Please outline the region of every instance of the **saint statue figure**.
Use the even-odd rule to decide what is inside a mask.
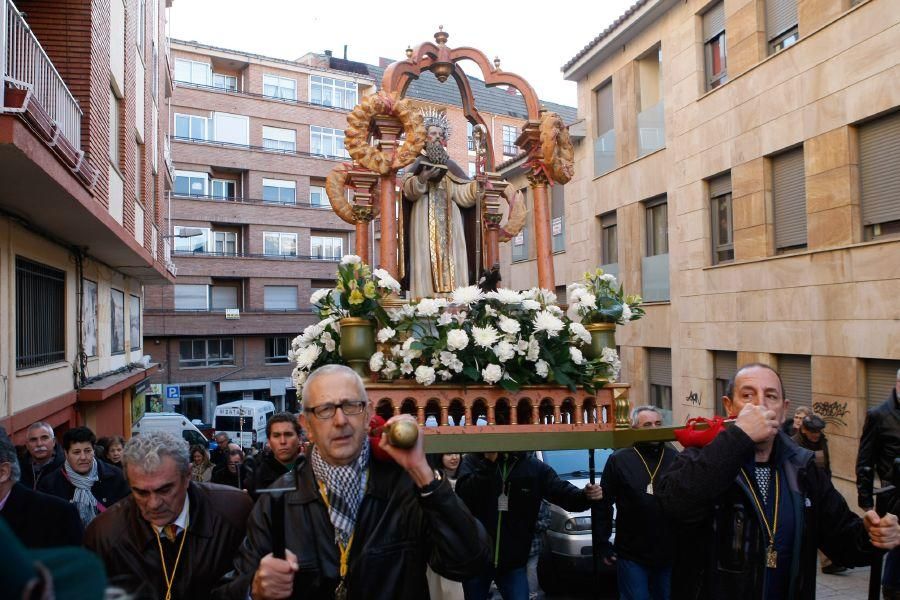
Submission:
[[[462,209],[473,208],[483,191],[478,182],[471,180],[447,154],[446,146],[450,135],[450,127],[446,115],[431,108],[423,113],[427,135],[425,153],[411,165],[403,179],[404,215],[405,224],[404,241],[407,263],[408,287],[413,298],[428,297],[452,292],[455,288],[470,285],[470,258],[467,251],[466,230]],[[468,229],[471,233],[474,228],[470,225]]]

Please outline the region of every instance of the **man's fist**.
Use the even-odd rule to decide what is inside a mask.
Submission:
[[[263,557],[252,581],[251,595],[254,600],[277,600],[292,597],[294,575],[298,569],[297,557],[290,550],[286,550],[286,559],[277,559],[270,553]]]
[[[781,424],[777,420],[775,412],[762,407],[747,403],[740,412],[734,424],[742,430],[756,443],[772,440],[776,436]]]
[[[872,544],[874,546],[881,549],[890,550],[900,545],[900,527],[897,516],[889,513],[883,517],[879,517],[875,511],[869,509],[864,516],[864,523]]]
[[[598,501],[603,499],[603,491],[601,486],[597,484],[587,484],[584,489],[585,494],[588,499],[592,501]]]

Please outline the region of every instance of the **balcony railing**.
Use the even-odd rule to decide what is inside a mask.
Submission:
[[[251,198],[202,194],[197,194],[172,192],[172,198],[216,202],[229,202],[247,204],[260,204],[276,206],[283,206],[298,207],[331,210],[331,205],[327,201],[322,204],[312,203],[308,201],[284,201],[270,200],[259,198]]]
[[[224,258],[239,258],[260,259],[290,261],[296,261],[301,260],[306,261],[325,262],[335,263],[340,261],[341,257],[333,258],[310,255],[290,254],[273,254],[242,252],[226,252],[204,251],[176,250],[174,252],[174,257],[201,257]]]
[[[10,0],[0,0],[0,65],[2,69],[0,85],[0,112],[26,111],[28,102],[35,101],[40,104],[59,131],[76,150],[81,150],[81,130],[82,110],[23,17]],[[11,103],[4,101],[4,94],[11,94],[5,87],[26,91],[28,95],[22,105],[10,110],[7,106]]]
[[[243,150],[251,150],[284,155],[289,156],[296,156],[341,161],[348,160],[350,155],[340,156],[321,154],[291,150],[284,150],[260,146],[240,144],[236,143],[203,139],[190,137],[172,136],[172,140],[178,142],[203,144]]]
[[[176,85],[180,87],[191,88],[208,91],[233,95],[245,96],[275,101],[284,103],[336,111],[346,113],[353,109],[351,108],[345,108],[289,98],[285,98],[240,90],[228,89],[218,86],[205,85],[182,80],[175,80]]]

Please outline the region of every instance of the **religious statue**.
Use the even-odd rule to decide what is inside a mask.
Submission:
[[[456,162],[449,158],[446,148],[451,129],[446,115],[431,108],[422,113],[428,137],[423,154],[408,169],[403,179],[402,187],[405,209],[405,248],[409,291],[413,298],[428,297],[452,292],[457,287],[470,285],[470,270],[475,269],[475,261],[471,259],[468,249],[474,249],[475,240],[466,241],[467,236],[474,239],[474,207],[483,193],[480,183],[469,178]]]

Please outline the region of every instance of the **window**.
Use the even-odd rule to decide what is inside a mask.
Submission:
[[[618,264],[617,227],[617,211],[613,211],[600,216],[601,231],[601,261],[604,271],[609,272],[609,267]]]
[[[790,403],[791,411],[800,406],[812,407],[811,374],[811,364],[810,357],[805,355],[778,355],[778,371],[784,385],[784,396]]]
[[[151,40],[152,56],[152,65],[151,80],[152,98],[158,105],[159,99],[158,100],[159,92],[159,55],[156,38]]]
[[[667,205],[666,196],[648,201],[645,205],[646,209],[647,229],[647,256],[654,256],[668,253]]]
[[[124,353],[125,349],[125,324],[124,301],[124,292],[114,289],[110,289],[110,309],[111,327],[110,331],[111,341],[110,345],[112,354]]]
[[[217,74],[213,73],[213,87],[234,92],[238,91],[237,78],[236,76]]]
[[[210,287],[210,308],[214,311],[223,311],[229,309],[235,309],[239,308],[239,286],[235,284],[215,284]]]
[[[867,408],[875,408],[884,402],[895,387],[898,379],[898,371],[900,371],[900,361],[896,360],[882,360],[868,359],[865,361],[866,373],[866,384]]]
[[[213,141],[234,144],[246,146],[249,145],[249,117],[240,115],[226,113],[216,112],[213,115]]]
[[[211,67],[209,63],[200,62],[183,59],[175,59],[175,66],[174,77],[176,82],[189,83],[200,85],[211,85],[212,81],[212,76]]]
[[[213,198],[222,199],[232,199],[236,197],[236,181],[214,179],[211,183],[212,195]]]
[[[111,87],[109,95],[110,106],[109,119],[109,161],[118,168],[120,161],[121,143],[120,120],[121,102],[116,96]]]
[[[65,360],[66,316],[65,281],[66,272],[20,257],[16,257],[16,369],[25,369],[47,365]]]
[[[288,354],[290,346],[290,339],[287,337],[270,337],[265,340],[266,347],[265,350],[265,362],[270,364],[289,363]]]
[[[702,15],[706,74],[706,80],[707,90],[712,90],[727,81],[727,57],[725,23],[724,2],[718,2]]]
[[[298,297],[297,286],[284,286],[266,285],[264,288],[264,309],[267,311],[296,311],[298,308]]]
[[[662,90],[661,46],[657,46],[648,53],[638,60],[639,112],[637,119],[638,129],[639,156],[643,156],[665,146],[664,109]]]
[[[215,248],[214,250],[216,254],[235,256],[237,253],[237,232],[228,232],[216,231],[218,232],[213,232]]]
[[[83,350],[88,357],[98,356],[98,286],[96,282],[84,279],[83,284],[82,318]]]
[[[668,225],[667,212],[667,203],[665,195],[645,202],[646,226],[646,254],[642,259],[642,295],[645,301],[669,301]]]
[[[357,84],[354,82],[339,80],[315,75],[310,77],[310,101],[314,104],[350,109],[354,108],[357,103]]]
[[[616,165],[616,145],[614,121],[614,111],[612,81],[599,87],[595,93],[595,98],[597,109],[597,135],[594,146],[594,177],[599,176],[614,169]]]
[[[234,348],[233,339],[227,338],[223,339],[192,339],[180,341],[179,367],[209,367],[229,365],[234,365]]]
[[[263,75],[263,95],[268,97],[291,100],[296,100],[296,81],[293,79],[272,75]]]
[[[672,423],[672,385],[671,350],[666,348],[649,348],[648,353],[649,404],[653,405],[661,409],[664,423]]]
[[[733,236],[732,201],[730,172],[708,181],[710,200],[711,230],[712,236],[712,264],[733,261],[734,257]]]
[[[807,244],[807,225],[804,159],[802,146],[774,156],[771,161],[772,173],[772,193],[774,209],[774,230],[776,251],[781,252],[805,248]]]
[[[207,195],[208,185],[208,176],[205,172],[175,171],[174,191],[176,196],[203,196]]]
[[[799,37],[798,28],[798,21],[797,0],[766,0],[766,23],[767,37],[769,44],[769,55],[789,47],[798,41]]]
[[[475,148],[473,135],[474,127],[472,123],[467,121],[467,147],[469,152],[474,152]]]
[[[175,284],[174,297],[174,305],[176,311],[209,311],[208,285],[184,284]]]
[[[714,371],[714,383],[715,391],[714,406],[716,415],[726,417],[731,415],[727,415],[723,404],[721,398],[726,395],[728,385],[736,373],[737,369],[737,353],[728,351],[713,351]]]
[[[310,131],[311,141],[310,146],[312,154],[329,157],[350,158],[344,147],[344,131],[325,127],[311,126]]]
[[[263,198],[264,202],[269,202],[285,204],[294,204],[296,201],[296,182],[292,181],[269,179],[263,179]]]
[[[330,208],[330,201],[328,198],[324,188],[319,186],[310,186],[310,205],[315,207]]]
[[[146,35],[146,0],[139,0],[137,14],[136,41],[139,55],[143,60]]]
[[[262,129],[263,143],[263,147],[268,149],[292,152],[296,152],[296,131],[292,129],[285,129],[263,126]]]
[[[475,162],[468,162],[468,177],[473,179],[476,175],[477,171]]]
[[[859,127],[858,131],[859,147],[859,165],[861,188],[861,208],[865,239],[870,240],[883,236],[900,234],[900,178],[896,177],[900,170],[900,112],[895,112],[889,115],[869,122]]]
[[[317,235],[312,235],[310,239],[311,245],[311,257],[315,259],[332,260],[339,260],[343,255],[343,239],[339,237],[332,237]]]
[[[181,114],[175,113],[175,138],[205,141],[209,139],[208,134],[208,125],[209,119],[202,116]]]
[[[264,254],[268,256],[297,256],[297,233],[270,232],[264,232]]]
[[[205,253],[209,251],[209,228],[203,228],[180,226],[174,226],[175,252]]]
[[[141,320],[140,297],[133,295],[129,295],[129,303],[130,345],[130,350],[137,350],[141,348]]]
[[[564,195],[564,185],[553,185],[550,190],[551,194],[551,227],[552,249],[553,253],[565,251],[565,218]]]
[[[518,234],[512,238],[511,243],[512,261],[523,261],[529,259],[529,246],[528,242],[529,236],[529,217],[526,215],[526,222]],[[526,187],[519,190],[524,201],[525,200],[527,206],[528,188]],[[532,213],[529,209],[528,214]]]
[[[516,145],[516,141],[518,137],[518,131],[515,126],[507,125],[502,125],[503,147],[503,152],[504,156],[516,156],[518,153],[518,148]]]

